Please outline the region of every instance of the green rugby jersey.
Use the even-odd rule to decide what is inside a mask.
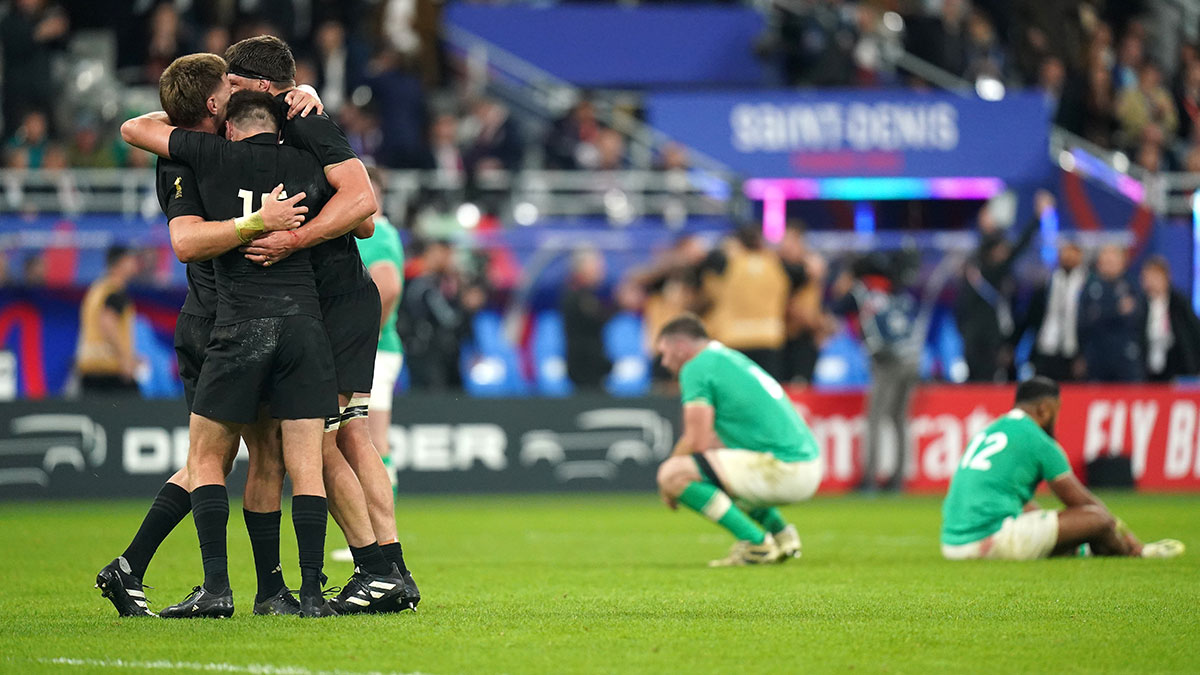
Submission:
[[[376,217],[375,222],[375,230],[372,237],[358,241],[359,252],[364,266],[369,270],[374,263],[387,262],[395,264],[401,280],[403,280],[404,268],[404,252],[397,229],[385,217]],[[388,315],[382,327],[378,345],[378,351],[402,353],[402,344],[397,332],[397,319],[399,302],[397,302]]]
[[[819,458],[819,449],[815,439],[779,383],[746,356],[713,340],[709,345],[684,365],[680,373],[680,383],[683,404],[704,402],[714,407],[715,431],[727,448],[764,452],[788,462],[813,460]]]
[[[942,508],[943,520],[941,538],[943,544],[960,545],[980,540],[998,532],[1006,518],[1018,516],[1033,496],[1041,480],[1051,481],[1072,471],[1060,445],[1023,411],[1015,409],[996,420],[974,437],[968,446],[953,477]]]

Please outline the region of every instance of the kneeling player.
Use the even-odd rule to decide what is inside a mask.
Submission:
[[[1168,558],[1180,555],[1185,548],[1181,542],[1169,539],[1143,545],[1072,473],[1065,454],[1052,435],[1061,403],[1058,384],[1044,377],[1036,377],[1018,385],[1015,408],[978,433],[967,447],[943,504],[942,553],[948,560],[987,559],[1025,560],[1076,554],[1084,544],[1093,555]],[[1059,511],[1041,510],[1032,497],[1043,479],[1066,507]]]
[[[683,403],[684,432],[671,455],[658,470],[658,486],[664,502],[674,510],[679,502],[727,529],[738,539],[727,558],[711,561],[710,566],[733,566],[776,562],[788,556],[799,557],[801,544],[795,527],[787,523],[775,506],[810,499],[821,483],[822,469],[817,442],[779,383],[744,355],[710,339],[700,321],[693,316],[684,316],[667,323],[656,342],[664,366],[679,376]]]

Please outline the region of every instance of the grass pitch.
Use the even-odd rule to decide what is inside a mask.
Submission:
[[[235,503],[230,528],[230,555],[237,614],[229,621],[121,619],[92,586],[96,570],[122,551],[150,501],[0,504],[0,673],[162,671],[291,675],[372,672],[474,673],[993,672],[1200,672],[1200,496],[1108,495],[1108,504],[1146,539],[1175,536],[1192,546],[1188,555],[1172,561],[1066,559],[1028,563],[946,563],[938,556],[939,501],[935,498],[823,498],[784,510],[804,537],[804,557],[775,567],[711,570],[704,563],[724,553],[731,540],[720,530],[690,512],[669,513],[650,495],[403,498],[397,505],[406,553],[424,595],[419,613],[320,620],[251,616],[254,579],[248,541]],[[153,608],[180,600],[201,575],[192,520],[186,519],[160,550],[147,575]],[[294,541],[285,518],[283,552],[288,581],[297,581]],[[350,565],[330,562],[325,569],[337,583],[350,574]],[[329,547],[344,543],[331,522]]]

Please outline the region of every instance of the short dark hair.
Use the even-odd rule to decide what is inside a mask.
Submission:
[[[692,314],[685,314],[673,319],[663,326],[659,333],[659,339],[678,336],[689,337],[693,339],[708,339],[709,336],[700,318]]]
[[[287,43],[278,37],[267,35],[260,35],[241,40],[228,48],[225,53],[225,59],[228,64],[228,73],[253,79],[265,79],[280,88],[294,86],[296,66],[293,54]]]
[[[240,129],[256,126],[271,126],[274,131],[278,131],[281,126],[281,107],[274,97],[265,92],[245,90],[244,89],[232,94],[227,107],[226,120]]]
[[[176,59],[162,72],[159,84],[160,102],[173,125],[187,128],[196,126],[208,116],[207,101],[223,83],[226,69],[226,62],[219,55],[204,53],[184,55]]]
[[[1034,403],[1045,398],[1059,399],[1060,395],[1060,386],[1053,380],[1043,376],[1036,376],[1019,384],[1016,391],[1015,404]]]
[[[1166,257],[1161,255],[1152,255],[1146,259],[1143,265],[1143,269],[1156,269],[1169,278],[1170,278],[1170,266]]]
[[[124,245],[118,244],[114,244],[107,249],[105,257],[105,262],[106,268],[110,268],[126,256],[132,254],[132,249]]]

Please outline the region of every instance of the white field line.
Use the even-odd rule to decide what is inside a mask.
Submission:
[[[267,664],[252,664],[210,663],[160,660],[146,661],[119,659],[87,659],[61,657],[37,659],[39,663],[57,665],[96,668],[112,668],[158,670],[180,670],[216,673],[244,673],[252,675],[423,675],[420,673],[403,673],[372,671],[316,670],[298,666],[279,666]]]

